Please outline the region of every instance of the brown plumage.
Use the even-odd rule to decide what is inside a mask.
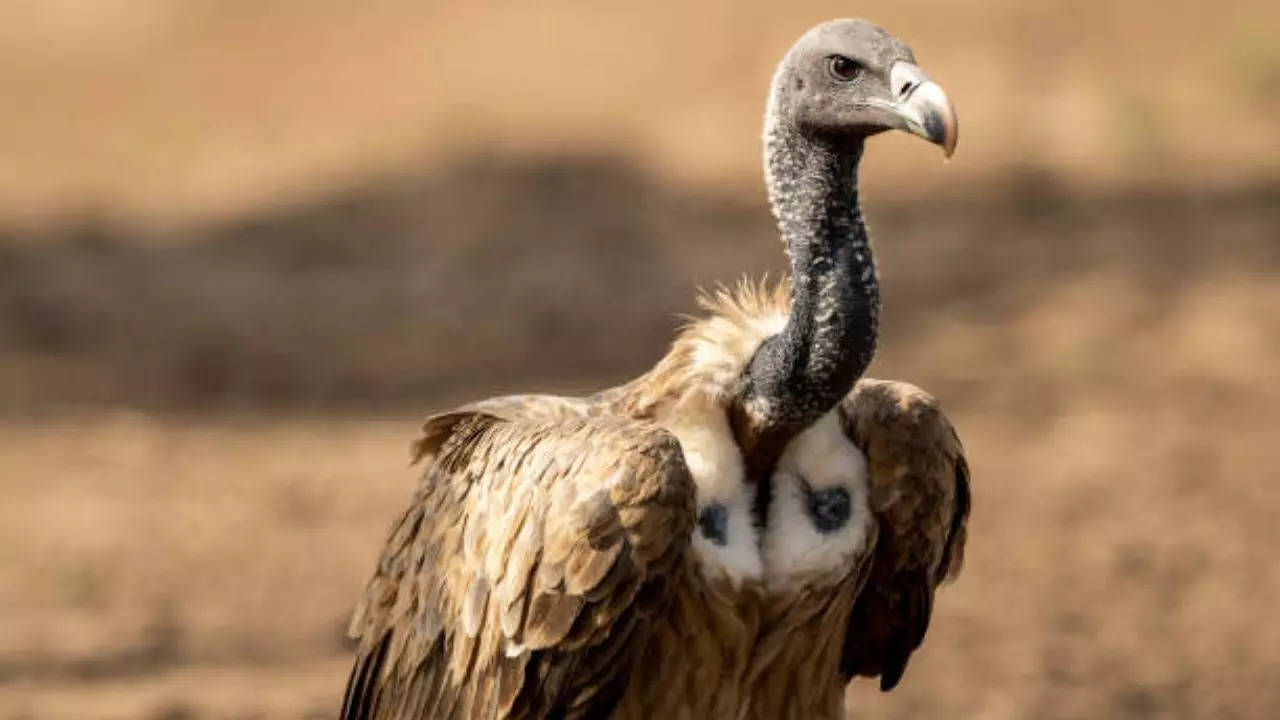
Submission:
[[[696,491],[677,438],[658,424],[673,417],[724,411],[743,365],[785,308],[785,296],[744,285],[737,296],[722,291],[713,302],[721,313],[688,327],[649,376],[588,399],[537,395],[495,398],[428,419],[413,454],[426,468],[410,508],[397,523],[351,623],[351,634],[360,640],[342,711],[342,718],[445,718],[648,717],[659,711],[678,717],[732,714],[743,704],[741,685],[759,629],[759,578],[737,585],[722,576],[705,577],[688,555]],[[723,436],[688,440],[687,445],[732,444],[726,425]],[[623,692],[651,684],[663,693]]]
[[[871,506],[880,532],[869,578],[854,606],[841,663],[843,675],[879,676],[882,690],[891,690],[900,680],[911,654],[922,642],[931,617],[934,593],[939,584],[958,575],[962,565],[970,503],[968,466],[958,437],[933,397],[907,383],[861,380],[840,408],[846,434],[867,456]]]
[[[514,396],[485,401],[428,419],[414,452],[426,470],[409,509],[395,526],[350,627],[360,646],[344,703],[343,718],[415,718],[684,717],[839,718],[845,683],[854,674],[881,675],[890,686],[924,633],[935,585],[960,567],[968,496],[959,441],[932,398],[908,384],[863,379],[837,410],[844,435],[867,456],[867,500],[876,520],[865,525],[862,551],[827,571],[778,582],[767,566],[758,577],[735,578],[689,550],[700,490],[710,479],[690,473],[684,453],[711,455],[698,435],[679,441],[682,414],[727,413],[733,385],[757,344],[786,316],[786,290],[745,284],[702,300],[711,315],[688,326],[650,375],[592,398]]]
[[[683,720],[839,717],[845,683],[851,674],[880,674],[892,685],[924,633],[934,586],[959,559],[967,497],[938,474],[963,464],[951,428],[920,391],[900,384],[854,384],[875,352],[879,302],[875,266],[858,199],[856,175],[866,138],[882,130],[901,129],[953,150],[956,137],[955,113],[942,90],[921,71],[907,45],[865,21],[838,20],[814,27],[791,48],[774,77],[764,126],[768,194],[791,265],[791,278],[774,290],[748,284],[703,300],[710,317],[691,323],[652,370],[631,383],[588,398],[517,396],[489,400],[430,418],[413,452],[425,471],[409,508],[393,529],[350,627],[359,644],[341,715],[344,719],[604,718]]]
[[[673,572],[681,567],[693,521],[694,486],[673,437],[656,427],[611,416],[553,421],[471,409],[431,418],[414,450],[428,467],[413,502],[394,528],[351,625],[361,642],[343,706],[343,718],[491,718],[597,717],[615,705],[626,686],[625,663],[645,639],[644,629],[664,607]]]

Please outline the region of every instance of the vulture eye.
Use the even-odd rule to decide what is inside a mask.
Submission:
[[[849,81],[855,78],[861,70],[860,66],[856,61],[844,56],[836,55],[829,58],[829,63],[828,68],[831,76],[840,81]]]

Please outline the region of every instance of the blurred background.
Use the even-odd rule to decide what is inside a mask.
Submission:
[[[931,632],[900,689],[884,697],[862,681],[848,695],[854,716],[900,718],[1280,718],[1280,564],[1280,476],[1272,453],[1280,426],[1280,5],[1259,0],[1206,3],[970,0],[947,3],[655,3],[138,0],[11,0],[0,15],[0,718],[323,718],[335,715],[351,657],[342,636],[350,609],[416,479],[407,455],[420,417],[455,402],[512,390],[589,391],[637,375],[660,355],[699,286],[784,268],[760,181],[760,115],[773,64],[808,25],[833,16],[864,15],[904,38],[959,107],[963,139],[952,163],[913,137],[876,138],[861,183],[884,278],[883,341],[871,375],[911,380],[940,396],[969,449],[976,501],[966,573],[940,596]]]

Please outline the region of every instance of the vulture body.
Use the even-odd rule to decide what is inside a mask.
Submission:
[[[394,527],[350,626],[359,643],[342,710],[342,718],[840,718],[844,687],[854,675],[880,676],[884,688],[895,684],[926,631],[935,587],[960,566],[968,507],[968,481],[959,440],[931,397],[910,385],[858,379],[873,353],[878,303],[874,267],[856,196],[856,169],[865,137],[882,129],[903,128],[951,149],[955,122],[944,95],[919,71],[904,44],[863,21],[832,21],[806,33],[780,65],[766,116],[766,160],[770,197],[791,260],[792,278],[772,290],[746,284],[703,300],[709,315],[685,328],[656,367],[631,383],[583,399],[531,394],[487,400],[430,418],[413,449],[425,472],[408,509]],[[858,72],[845,72],[832,57],[857,63]]]

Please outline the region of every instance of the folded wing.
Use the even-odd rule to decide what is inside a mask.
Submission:
[[[409,508],[395,525],[352,621],[351,634],[359,639],[358,656],[348,684],[341,718],[585,718],[606,715],[625,689],[631,657],[643,643],[648,616],[663,609],[668,587],[685,568],[684,557],[694,519],[695,490],[675,438],[654,426],[609,416],[521,411],[518,403],[500,403],[437,416],[428,421],[414,451],[427,468]]]
[[[867,455],[870,506],[880,528],[869,576],[853,607],[840,670],[847,681],[855,675],[880,676],[881,690],[890,690],[899,682],[913,651],[922,643],[931,616],[934,593],[938,585],[959,573],[962,562],[970,503],[968,470],[960,440],[933,397],[908,383],[861,380],[840,407],[846,435]]]

